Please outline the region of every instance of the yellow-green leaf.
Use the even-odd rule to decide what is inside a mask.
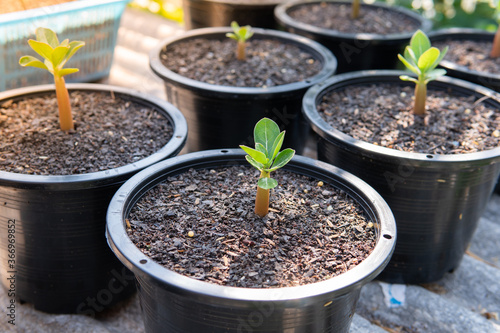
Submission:
[[[74,73],[79,71],[79,69],[75,68],[65,68],[57,71],[57,74],[62,77],[63,76]]]
[[[48,44],[52,48],[59,46],[59,42],[56,33],[50,29],[41,27],[36,28],[36,39],[40,42]]]
[[[410,46],[413,51],[415,54],[416,59],[419,59],[422,54],[428,50],[431,46],[430,40],[424,32],[420,30],[417,30],[412,37],[410,42]]]
[[[418,60],[418,66],[422,72],[426,72],[431,69],[433,69],[432,67],[438,58],[439,58],[440,52],[436,47],[431,47],[426,51],[422,54]]]
[[[68,53],[66,57],[66,61],[68,61],[79,49],[85,45],[85,42],[81,41],[73,41],[69,43],[69,49]]]
[[[34,51],[44,58],[44,59],[51,61],[52,57],[53,49],[51,46],[46,43],[29,39],[28,43]]]
[[[69,50],[69,46],[58,46],[53,50],[51,61],[54,67],[58,67],[65,58]]]
[[[19,63],[21,66],[26,67],[32,67],[41,68],[47,70],[49,69],[46,66],[46,65],[36,58],[32,56],[24,56],[20,58]]]

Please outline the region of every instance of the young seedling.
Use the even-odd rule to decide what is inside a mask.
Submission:
[[[497,6],[495,12],[495,16],[499,25],[497,28],[493,41],[492,46],[490,50],[490,55],[489,53],[490,58],[496,58],[500,57],[500,20],[499,22],[500,14],[500,2],[497,2]]]
[[[255,212],[258,216],[263,217],[268,214],[269,206],[269,196],[270,190],[278,185],[277,181],[270,177],[270,173],[284,166],[291,160],[295,153],[293,149],[287,148],[280,152],[281,147],[284,139],[285,131],[280,132],[279,127],[275,122],[267,118],[263,118],[255,125],[254,132],[255,149],[242,145],[239,146],[247,153],[246,158],[249,163],[261,172],[260,177],[258,181],[257,192],[255,203]]]
[[[242,61],[246,60],[246,52],[245,54],[246,41],[253,36],[253,32],[251,26],[247,25],[242,27],[239,26],[237,22],[233,21],[231,24],[231,28],[233,29],[233,33],[227,33],[226,36],[237,41],[237,51],[236,53],[237,59]]]
[[[415,93],[415,99],[413,111],[414,115],[425,116],[425,110],[427,91],[427,83],[447,73],[444,69],[435,69],[446,54],[448,47],[441,51],[435,47],[432,47],[429,39],[425,33],[418,29],[411,38],[410,45],[406,46],[404,53],[404,58],[400,53],[398,56],[401,61],[407,68],[419,77],[415,78],[405,75],[400,76],[400,80],[416,82]]]
[[[74,129],[74,127],[68,91],[63,76],[77,72],[78,68],[63,68],[66,63],[81,47],[86,44],[82,41],[73,41],[71,42],[67,39],[59,43],[56,33],[49,29],[40,27],[36,29],[36,40],[29,39],[28,43],[33,50],[41,56],[44,60],[43,62],[32,56],[27,55],[20,58],[19,64],[24,67],[28,66],[45,69],[53,75],[55,84],[59,113],[59,121],[61,130],[66,131]]]
[[[360,5],[360,1],[362,0],[352,0],[351,9],[351,19],[355,19],[359,17]]]
[[[500,24],[496,31],[493,41],[492,47],[490,53],[490,58],[496,58],[500,57]]]

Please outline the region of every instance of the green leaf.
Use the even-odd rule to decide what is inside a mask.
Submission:
[[[21,66],[26,67],[32,67],[41,68],[47,70],[48,70],[47,66],[39,60],[36,58],[32,56],[24,56],[20,58],[19,63]]]
[[[420,74],[420,70],[416,66],[412,66],[407,60],[407,59],[403,57],[399,54],[398,53],[398,57],[400,60],[409,70],[418,75]]]
[[[230,38],[234,39],[240,42],[244,42],[250,38],[253,34],[253,32],[250,25],[247,25],[243,27],[240,27],[238,23],[236,21],[232,21],[234,22],[231,22],[231,27],[233,31],[233,33],[227,33],[226,36]]]
[[[247,26],[241,27],[239,31],[240,38],[242,41],[246,41],[247,40],[253,36],[253,31],[252,33],[251,28],[248,24]]]
[[[427,72],[426,78],[426,82],[424,83],[428,83],[430,81],[437,79],[437,78],[445,75],[446,74],[446,70],[442,69],[435,69],[428,73]]]
[[[65,58],[69,50],[69,46],[59,46],[54,49],[52,54],[51,61],[55,69],[56,68],[57,68]]]
[[[439,58],[440,52],[436,47],[431,47],[426,51],[422,54],[418,60],[418,66],[421,71],[421,72],[425,73],[435,68],[435,65],[433,68],[433,66],[438,58]]]
[[[265,167],[269,160],[263,152],[259,151],[243,145],[240,145],[241,150],[242,149],[256,161],[256,162],[260,163]]]
[[[415,59],[419,59],[422,54],[428,50],[431,46],[430,40],[429,39],[425,33],[420,30],[417,30],[412,37],[410,42],[410,46],[415,55]]]
[[[55,48],[60,45],[59,44],[59,43],[56,33],[48,28],[38,27],[36,30],[36,38],[39,42],[48,44],[51,48]]]
[[[448,50],[448,46],[446,46],[440,53],[439,57],[438,58],[437,60],[436,58],[436,62],[434,68],[438,66],[441,61],[442,61]]]
[[[80,70],[76,68],[63,68],[65,69],[60,69],[57,73],[60,77],[77,72]]]
[[[412,49],[408,46],[405,48],[404,57],[412,66],[417,67],[417,57],[416,59],[415,54]]]
[[[284,140],[285,132],[286,131],[282,131],[276,138],[273,144],[271,151],[272,155],[269,159],[274,160],[281,148]]]
[[[296,152],[292,149],[288,148],[279,153],[276,157],[272,166],[268,171],[271,172],[276,170],[282,167],[288,163],[293,157],[295,153]]]
[[[69,43],[69,50],[66,57],[65,62],[67,62],[79,49],[85,45],[85,42],[81,41],[73,41]]]
[[[399,78],[404,81],[409,81],[417,83],[418,81],[418,80],[412,77],[405,75],[401,75]]]
[[[278,184],[276,180],[272,178],[268,177],[264,177],[266,178],[260,178],[258,181],[258,186],[264,189],[271,189],[277,186]]]
[[[47,44],[45,43],[29,39],[28,43],[33,50],[45,59],[51,61],[52,59],[53,48]]]
[[[232,21],[230,25],[234,32],[237,34],[237,33],[240,28],[239,24],[235,21]]]
[[[280,133],[279,126],[275,122],[268,118],[262,118],[256,125],[254,131],[254,136],[255,142],[263,145],[267,153],[267,157],[272,157],[268,155],[273,153],[272,146],[277,137]]]
[[[261,171],[263,170],[264,166],[260,163],[259,163],[253,159],[250,155],[246,155],[245,157],[248,162],[254,167],[258,170]]]
[[[26,64],[29,66],[41,68],[47,70],[52,74],[60,77],[77,72],[79,70],[75,68],[62,69],[66,63],[85,43],[81,41],[75,41],[69,42],[68,38],[59,43],[56,33],[49,29],[40,27],[36,29],[37,40],[29,40],[28,43],[32,49],[44,59],[43,63],[34,57],[29,58],[23,57],[19,60],[21,65]]]
[[[239,40],[238,36],[237,36],[233,33],[226,33],[226,37],[228,37],[235,40]]]
[[[265,148],[261,143],[256,143],[255,146],[256,150],[257,150],[263,153],[267,156],[267,154],[268,154],[266,149]]]

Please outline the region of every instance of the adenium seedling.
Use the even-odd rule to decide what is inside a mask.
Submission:
[[[36,29],[36,40],[29,39],[28,43],[32,49],[44,59],[43,62],[32,56],[27,55],[20,58],[19,64],[24,67],[28,66],[45,69],[53,75],[56,89],[56,93],[58,104],[60,128],[64,131],[68,131],[74,129],[73,119],[72,117],[68,91],[63,76],[77,72],[78,68],[63,68],[66,63],[81,47],[86,44],[82,41],[73,41],[71,42],[67,39],[59,43],[56,33],[49,29],[40,27]]]
[[[448,51],[448,46],[442,51],[435,47],[432,47],[429,39],[425,33],[418,29],[411,38],[410,45],[406,46],[404,53],[404,58],[400,53],[398,56],[401,61],[407,68],[419,77],[415,78],[405,75],[400,76],[400,80],[416,82],[415,93],[415,99],[413,113],[424,117],[427,92],[427,83],[446,74],[445,69],[435,69]]]
[[[351,9],[351,19],[355,19],[359,17],[360,5],[360,1],[362,0],[352,0]]]
[[[233,21],[231,24],[231,28],[233,29],[233,33],[226,33],[226,37],[228,37],[237,41],[237,50],[236,54],[238,60],[242,60],[242,61],[246,60],[246,55],[245,51],[246,41],[253,36],[253,32],[251,26],[247,25],[242,27],[239,26],[237,22]]]
[[[269,194],[270,190],[278,185],[277,181],[270,177],[270,173],[286,165],[293,157],[295,153],[294,149],[287,148],[280,152],[281,147],[284,139],[285,131],[280,132],[279,127],[275,122],[268,118],[263,118],[255,125],[254,132],[255,149],[242,145],[239,146],[247,153],[246,158],[249,163],[261,172],[260,177],[258,181],[257,192],[255,203],[255,213],[261,217],[267,215],[269,208]]]

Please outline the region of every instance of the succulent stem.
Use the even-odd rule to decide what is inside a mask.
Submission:
[[[73,120],[71,110],[69,95],[68,91],[66,87],[64,78],[54,74],[54,79],[56,90],[57,101],[58,103],[59,115],[60,127],[62,131],[66,131],[73,130],[74,128]]]

